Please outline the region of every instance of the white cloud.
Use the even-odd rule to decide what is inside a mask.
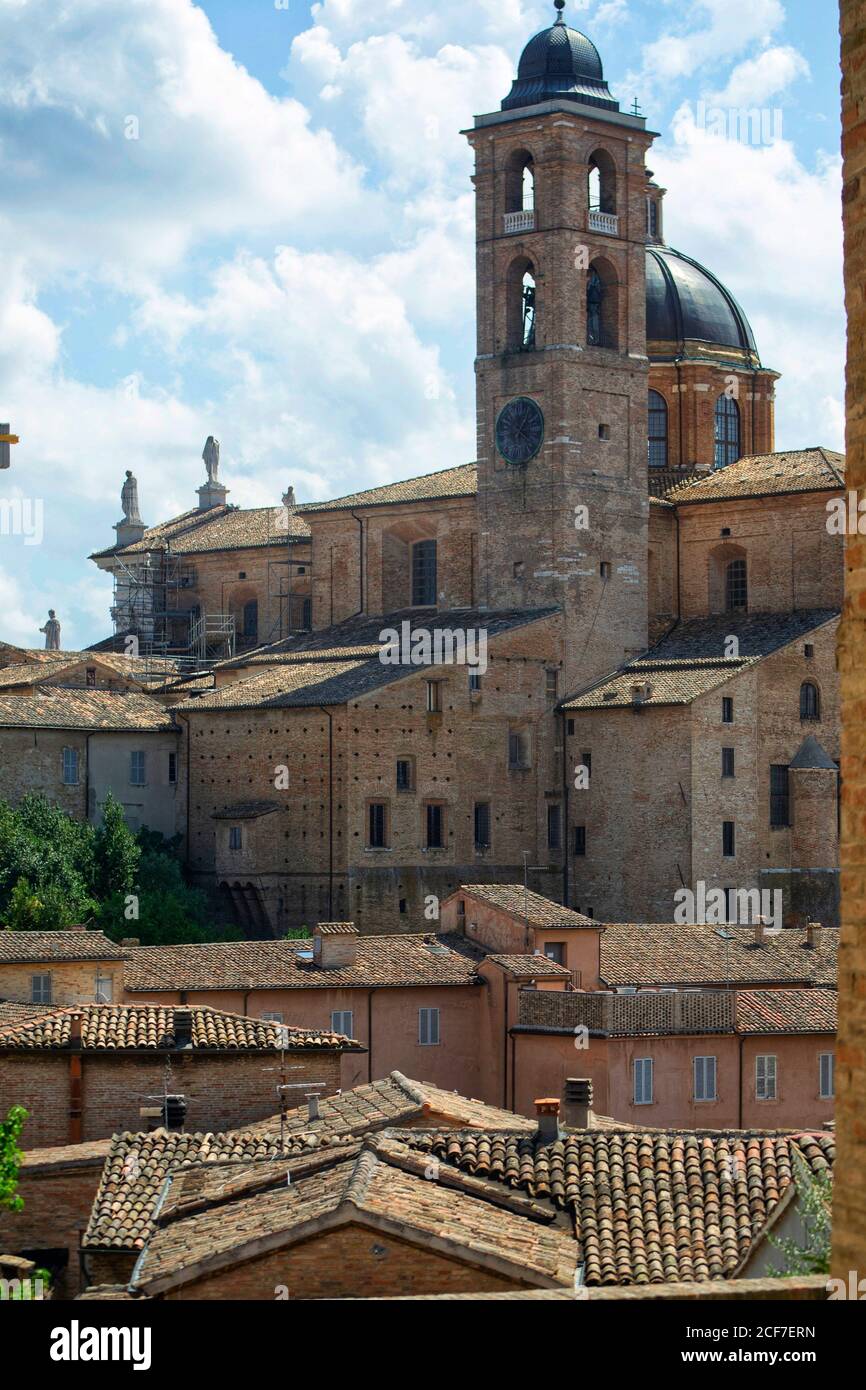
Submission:
[[[721,106],[741,108],[759,105],[778,95],[799,78],[809,76],[810,71],[808,63],[799,51],[789,46],[773,46],[766,49],[756,58],[746,60],[733,69],[724,89],[711,95],[709,100]]]
[[[716,68],[748,49],[766,42],[783,22],[785,15],[781,0],[699,0],[688,8],[689,22],[663,34],[644,49],[642,83],[660,84],[692,75],[710,61]]]

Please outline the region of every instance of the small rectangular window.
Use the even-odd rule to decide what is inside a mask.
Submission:
[[[565,965],[566,950],[565,943],[559,942],[546,942],[543,949],[545,958],[559,965]]]
[[[331,1012],[331,1031],[349,1038],[354,1038],[353,1011],[349,1010],[341,1010]]]
[[[819,1054],[819,1094],[821,1099],[833,1099],[835,1095],[835,1053],[830,1053]]]
[[[476,671],[469,671],[469,689],[470,693],[480,693],[482,689],[482,678],[480,672]]]
[[[491,843],[491,820],[489,803],[479,802],[474,805],[474,841],[476,850],[484,850],[489,848]]]
[[[95,688],[97,683],[97,673],[95,668],[90,667],[86,669],[86,686],[90,688]]]
[[[731,747],[722,747],[722,778],[734,778],[735,774],[735,750]]]
[[[603,581],[606,582],[611,578],[611,566],[610,562],[602,561],[600,564],[600,576]]]
[[[229,847],[230,851],[237,852],[241,851],[243,847],[243,831],[241,826],[232,826],[229,830]]]
[[[556,669],[548,669],[546,672],[546,697],[548,702],[555,702],[558,697],[558,678],[559,674]]]
[[[177,780],[177,755],[174,753],[168,753],[168,780],[169,784],[176,784]]]
[[[732,821],[724,821],[722,826],[723,856],[729,858],[735,857],[735,823]]]
[[[387,808],[384,802],[374,802],[369,805],[368,834],[368,847],[375,849],[387,848]]]
[[[530,742],[528,730],[511,730],[509,734],[509,769],[514,770],[527,770],[530,766]]]
[[[731,725],[734,721],[734,705],[733,698],[729,697],[723,697],[722,702],[722,723]]]
[[[426,707],[428,713],[440,713],[442,709],[441,682],[435,681],[428,681],[426,684]]]
[[[146,756],[145,752],[140,750],[131,752],[130,757],[130,783],[134,786],[145,786]]]
[[[437,543],[434,539],[415,543],[412,552],[412,606],[435,607],[437,600]]]
[[[789,769],[787,765],[770,765],[770,828],[787,828],[790,824],[790,810]]]
[[[572,717],[567,720],[566,731],[568,736],[573,736],[575,732],[575,721]]]
[[[262,1021],[274,1022],[279,1024],[283,1024],[283,1014],[278,1011],[264,1011],[261,1016]]]
[[[40,1004],[50,1005],[52,1001],[52,978],[50,973],[31,975],[31,1003]]]
[[[638,1105],[647,1105],[653,1103],[653,1058],[636,1058],[633,1063],[633,1104]]]
[[[396,787],[398,791],[407,791],[412,789],[413,785],[413,765],[411,759],[398,759],[396,765]]]
[[[79,753],[77,749],[73,748],[64,748],[62,756],[63,758],[63,781],[64,785],[77,785],[79,781]]]
[[[586,856],[586,825],[574,825],[574,836],[573,851],[575,856]]]
[[[113,981],[112,977],[98,972],[95,981],[95,1001],[98,1003],[109,1004],[113,1002]]]
[[[713,1101],[717,1100],[716,1085],[716,1056],[699,1056],[694,1058],[694,1101]]]
[[[558,850],[561,848],[561,808],[560,804],[548,805],[547,817],[548,823],[547,827],[548,849]]]
[[[775,1055],[758,1055],[755,1060],[755,1088],[756,1100],[763,1101],[775,1100],[777,1096],[777,1059]]]
[[[590,751],[586,750],[581,753],[581,764],[586,770],[587,774],[591,777],[592,767],[592,756]]]
[[[442,805],[437,803],[431,803],[426,805],[426,845],[428,849],[440,849],[444,847],[444,809]]]
[[[440,1044],[440,1010],[436,1008],[420,1008],[419,1013],[419,1044],[423,1046],[436,1046]]]

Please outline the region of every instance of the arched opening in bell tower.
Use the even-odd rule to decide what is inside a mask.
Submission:
[[[591,262],[587,274],[586,297],[586,340],[588,346],[617,350],[619,345],[619,290],[617,272],[610,262],[601,257]]]
[[[617,210],[617,190],[616,165],[611,155],[606,150],[598,148],[589,156],[588,195],[588,207],[590,211],[615,214]]]
[[[529,258],[522,256],[515,259],[509,269],[507,279],[507,346],[509,351],[530,351],[535,348],[537,340],[537,291],[535,266]]]
[[[533,156],[528,150],[522,149],[513,152],[509,157],[506,174],[506,213],[524,212],[533,212],[535,208],[535,172]]]

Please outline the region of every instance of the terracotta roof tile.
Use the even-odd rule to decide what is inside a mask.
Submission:
[[[819,932],[815,948],[809,948],[806,931],[791,928],[765,936],[763,945],[756,946],[754,928],[735,926],[720,928],[703,925],[609,923],[600,940],[600,976],[608,986],[653,985],[673,987],[680,985],[724,986],[728,983],[742,984],[835,985],[839,931],[827,927]],[[720,929],[731,936],[729,942],[718,935]]]
[[[477,465],[472,463],[384,485],[321,503],[305,504],[299,509],[302,514],[374,506],[401,504],[409,502],[432,501],[458,497],[475,496],[477,492]]]
[[[598,925],[584,915],[532,891],[526,892],[520,884],[462,884],[458,892],[475,898],[529,922],[535,928],[575,928],[588,927],[598,929]]]
[[[782,989],[739,991],[737,995],[737,1029],[739,1033],[760,1034],[777,1032],[784,1034],[821,1032],[835,1034],[838,1026],[838,992],[834,989],[817,988],[805,989]]]
[[[498,965],[513,977],[521,979],[530,979],[546,977],[560,977],[569,979],[572,971],[540,954],[522,955],[505,955],[497,954],[487,956],[488,960]]]
[[[80,1020],[81,1049],[86,1050],[169,1050],[186,1046],[176,1038],[177,1015],[184,1014],[191,1017],[191,1048],[195,1051],[276,1051],[283,1045],[288,1051],[357,1049],[359,1044],[328,1030],[301,1029],[199,1006],[190,1008],[143,1004],[122,1005],[91,1004],[44,1013],[39,1018],[10,1025],[0,1032],[0,1051],[68,1049],[72,1044],[72,1021]]]
[[[91,929],[39,931],[14,931],[10,929],[0,929],[0,963],[49,963],[53,961],[110,960],[125,960],[128,955],[127,949],[120,947],[99,931]]]
[[[180,732],[169,712],[148,695],[143,694],[100,690],[67,690],[62,688],[42,687],[39,693],[31,695],[0,695],[0,727],[43,728],[88,731]]]
[[[325,968],[310,960],[298,960],[298,952],[312,950],[312,939],[216,943],[212,944],[131,948],[125,972],[125,987],[131,991],[185,991],[223,989],[248,990],[261,989],[362,988],[391,986],[470,985],[478,983],[477,964],[485,953],[460,936],[428,934],[359,937],[355,964]]]
[[[169,549],[175,555],[181,555],[286,545],[290,533],[294,541],[309,540],[309,527],[297,512],[291,513],[281,506],[247,509],[224,505],[204,511],[195,509],[147,529],[141,540],[123,548],[109,547],[93,554],[90,558],[97,559],[117,554],[132,555]]]
[[[715,470],[697,481],[690,481],[672,488],[664,495],[678,505],[703,503],[804,492],[838,490],[844,486],[845,456],[819,445],[813,448],[745,457],[723,469]]]

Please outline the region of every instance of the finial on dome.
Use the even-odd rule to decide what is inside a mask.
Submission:
[[[554,0],[555,9],[559,12],[555,23],[563,25],[565,22],[562,13],[565,7],[566,0]]]

